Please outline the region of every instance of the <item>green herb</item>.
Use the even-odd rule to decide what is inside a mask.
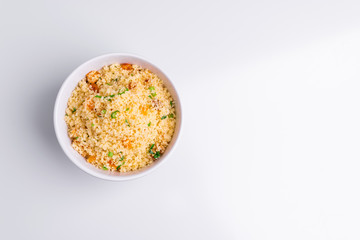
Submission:
[[[120,111],[117,110],[111,113],[111,118],[114,119],[116,118],[116,114]]]
[[[170,101],[170,105],[172,108],[173,105],[173,101]]]
[[[151,123],[150,121],[148,124],[149,128],[151,124]]]
[[[97,98],[101,98],[103,96],[96,95],[95,97]]]
[[[108,97],[112,97],[111,98],[115,96],[116,95],[111,95]]]
[[[130,108],[126,108],[126,111],[130,110],[128,109]]]
[[[161,119],[162,120],[166,118],[168,116],[164,115],[166,116],[162,116]]]
[[[127,91],[128,91],[128,88],[127,88],[123,91],[118,93],[118,95],[122,95],[123,94]],[[119,89],[119,91],[120,91],[120,90]]]
[[[130,75],[133,76],[133,74]]]
[[[111,102],[112,100],[113,99],[109,99],[107,100]]]
[[[76,141],[78,138],[80,137],[76,137]]]
[[[149,89],[151,93],[152,94],[148,96],[152,99],[152,97],[155,97],[156,96],[156,92],[151,92],[155,90],[156,89],[152,86],[150,86]]]
[[[109,151],[108,153],[108,157],[113,157],[113,152]]]
[[[152,156],[153,155],[154,158],[157,159],[159,158],[161,154],[160,154],[159,150],[158,152],[157,150],[155,154],[152,150],[154,148],[155,144],[152,144],[150,147],[149,152]]]
[[[65,116],[68,116],[68,114],[65,114]]]
[[[114,78],[116,79],[113,79],[113,81],[118,81],[118,78]]]
[[[120,163],[119,167],[118,165],[117,167],[117,170],[119,170],[121,166],[125,164],[124,162]]]
[[[174,118],[174,113],[173,115],[172,113],[167,116],[170,118]]]
[[[101,167],[105,170],[107,170],[109,169],[105,166]]]
[[[99,77],[100,80],[103,78]]]
[[[91,126],[94,127],[95,126],[92,122]]]
[[[160,152],[158,150],[154,155],[153,157],[156,159],[158,159],[160,156]]]
[[[101,113],[106,114],[106,110],[105,109],[101,111],[103,112]]]
[[[128,124],[126,125],[130,127],[130,125],[127,119],[125,119],[125,122]]]
[[[111,86],[111,84],[107,83],[105,84]]]
[[[99,115],[97,116],[101,118],[103,116]]]
[[[72,112],[73,114],[76,110],[76,108],[73,108]]]
[[[125,157],[126,156],[122,156],[119,160],[119,161],[123,161]]]
[[[152,152],[152,150],[155,144],[152,144],[150,147],[149,152],[150,154],[154,154],[154,152]]]

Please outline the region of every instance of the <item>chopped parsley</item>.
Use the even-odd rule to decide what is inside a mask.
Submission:
[[[123,94],[127,91],[128,91],[127,87],[124,91],[120,92],[120,89],[118,95],[122,95]]]
[[[120,167],[125,164],[124,163],[123,161],[122,163],[120,163],[119,167],[118,165],[116,169],[119,171]]]
[[[105,84],[111,86],[111,84],[107,83]]]
[[[150,121],[147,125],[150,127],[151,123]]]
[[[152,156],[153,154],[154,159],[157,159],[161,156],[160,151],[156,151],[155,153],[151,150],[154,148],[155,144],[152,144],[150,147],[149,152]]]
[[[110,95],[109,97],[113,98],[115,95]]]
[[[152,86],[149,87],[150,93],[151,95],[148,96],[152,99],[152,97],[155,97],[156,96],[156,92],[152,92],[156,89]]]
[[[97,95],[94,97],[98,98],[102,98],[102,96]]]
[[[120,164],[118,165],[116,169],[119,171],[120,167],[126,163],[124,162],[123,161],[125,157],[126,156],[122,156],[119,160]]]
[[[132,73],[131,76],[134,76]]]
[[[152,150],[155,145],[156,144],[152,144],[150,147],[149,152],[151,154],[155,154]]]
[[[158,159],[161,155],[159,151],[157,151],[154,155],[153,157],[156,159]]]
[[[161,120],[165,119],[167,116],[165,115],[161,117]]]
[[[77,140],[79,137],[74,138]]]
[[[111,113],[111,118],[114,119],[116,118],[116,114],[120,111],[117,110]]]
[[[107,170],[109,169],[105,166],[101,167],[105,170]]]
[[[94,127],[95,126],[92,122],[91,126]]]
[[[170,101],[170,105],[172,108],[173,105],[173,101]]]
[[[109,151],[108,153],[108,157],[113,157],[113,152]]]
[[[170,118],[174,118],[174,113],[173,115],[172,113],[167,116]]]
[[[104,108],[102,111],[103,114],[106,114],[106,110]]]
[[[130,127],[130,125],[127,119],[125,119],[125,122],[128,124],[126,125]]]
[[[72,112],[73,114],[76,110],[76,108],[73,108]]]
[[[130,108],[126,108],[126,111],[130,110],[128,109]]]

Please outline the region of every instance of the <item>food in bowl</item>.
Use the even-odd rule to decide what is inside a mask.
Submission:
[[[68,127],[68,134],[72,141],[72,147],[90,163],[95,166],[104,170],[126,172],[138,170],[150,164],[160,158],[165,151],[171,140],[175,130],[176,121],[175,102],[160,78],[149,70],[134,64],[125,63],[106,66],[99,70],[90,71],[78,84],[69,98],[65,116],[65,121]]]

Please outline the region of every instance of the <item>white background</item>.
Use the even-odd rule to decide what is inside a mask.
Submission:
[[[0,2],[0,67],[1,110],[0,239],[204,239],[285,240],[360,239],[360,151],[360,93],[360,1],[323,1],[313,0],[291,1],[72,1],[4,1]],[[177,148],[169,161],[152,174],[138,180],[120,183],[100,180],[84,173],[68,160],[56,140],[53,128],[52,115],[56,94],[67,75],[80,64],[93,57],[110,52],[131,52],[148,58],[161,67],[171,76],[181,95],[185,117],[182,137]]]

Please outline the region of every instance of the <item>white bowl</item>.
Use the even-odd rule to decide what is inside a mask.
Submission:
[[[141,177],[151,172],[160,166],[164,162],[169,159],[170,155],[174,149],[179,138],[182,120],[182,114],[179,96],[173,84],[167,75],[155,65],[141,57],[130,54],[122,53],[113,53],[96,57],[84,63],[74,70],[67,78],[62,85],[57,96],[54,109],[54,125],[57,138],[63,150],[70,160],[77,166],[84,171],[96,177],[107,180],[120,181],[133,179]],[[136,171],[125,173],[106,171],[97,168],[89,163],[76,151],[72,148],[70,139],[67,132],[67,127],[64,118],[68,100],[78,83],[89,71],[101,69],[103,66],[112,64],[115,63],[131,63],[141,66],[150,70],[159,76],[163,81],[175,101],[176,119],[176,128],[172,139],[166,150],[158,160],[154,161],[151,165]]]

